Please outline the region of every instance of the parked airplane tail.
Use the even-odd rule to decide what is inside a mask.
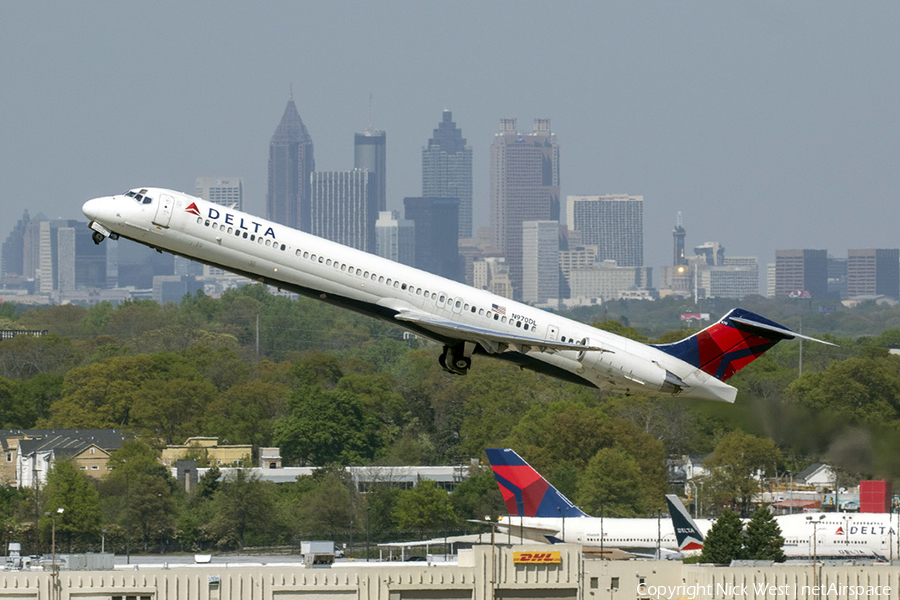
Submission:
[[[572,503],[514,451],[508,448],[498,449],[486,449],[487,456],[510,515],[530,517],[548,517],[563,518],[588,516]]]
[[[693,550],[701,550],[703,546],[704,537],[696,524],[690,516],[680,499],[675,495],[667,494],[666,499],[670,515],[672,520],[678,546],[680,551]]]
[[[654,345],[654,347],[691,364],[723,382],[782,340],[800,338],[830,345],[834,344],[796,333],[774,322],[749,311],[736,307],[714,324],[687,338],[675,343]]]

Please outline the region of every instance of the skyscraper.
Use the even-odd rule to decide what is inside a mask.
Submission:
[[[849,249],[847,263],[847,293],[849,297],[869,295],[884,295],[896,300],[900,299],[900,249]]]
[[[298,113],[291,95],[281,120],[271,139],[269,147],[267,207],[267,218],[282,224],[309,232],[311,225],[310,198],[311,175],[315,170],[312,140]]]
[[[350,171],[314,172],[311,178],[311,233],[338,243],[375,254],[376,248],[375,225],[378,215],[375,199],[375,172],[355,169]]]
[[[776,296],[788,295],[798,292],[810,292],[814,298],[827,298],[827,251],[810,249],[792,249],[790,250],[776,250],[776,275],[775,292]]]
[[[599,196],[568,196],[566,214],[569,231],[576,230],[581,233],[581,243],[585,245],[596,245],[598,249],[597,261],[614,260],[618,266],[643,266],[643,233],[642,228],[643,196],[631,196],[624,194]]]
[[[524,221],[523,226],[523,278],[522,301],[538,304],[546,303],[551,298],[556,299],[560,298],[559,237],[559,223],[555,221]]]
[[[495,134],[490,151],[490,181],[491,223],[493,243],[505,256],[515,294],[521,297],[522,285],[522,223],[526,221],[559,220],[559,147],[555,135],[550,131],[550,119],[535,119],[533,133],[523,134],[516,131],[516,119],[501,119],[499,132]]]
[[[685,265],[687,262],[685,252],[685,242],[686,232],[682,220],[682,214],[679,210],[676,217],[676,224],[673,230],[674,247],[673,256],[673,266]]]
[[[457,235],[459,202],[457,198],[409,197],[404,198],[405,218],[414,222],[415,234],[415,267],[457,281],[464,281],[464,272],[460,255]]]
[[[375,176],[373,184],[376,205],[379,212],[387,210],[386,205],[386,132],[369,128],[362,132],[354,135],[354,169],[364,169],[372,172]]]
[[[25,233],[26,227],[31,220],[27,208],[22,217],[16,224],[3,243],[2,248],[0,268],[0,277],[15,276],[24,276],[24,255]]]
[[[376,222],[376,253],[380,256],[410,266],[415,266],[415,224],[411,221],[400,218],[399,211],[381,211]]]
[[[422,150],[422,197],[454,197],[459,199],[459,217],[458,238],[468,238],[472,236],[473,220],[472,150],[453,121],[451,110],[445,109],[437,129],[433,129],[433,136]]]
[[[215,177],[197,177],[195,183],[195,195],[201,198],[219,205],[243,211],[243,179],[238,177],[221,178]]]

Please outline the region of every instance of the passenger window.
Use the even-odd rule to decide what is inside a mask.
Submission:
[[[393,284],[395,288],[399,287],[399,282],[395,280]]]
[[[256,237],[255,238],[255,234],[251,234],[250,236],[250,240],[253,241],[255,241]]]
[[[315,262],[317,258],[317,255],[313,254],[312,254],[310,258],[311,260]]]
[[[271,240],[266,239],[265,244],[266,246],[270,246],[271,244]]]
[[[479,310],[478,314],[481,315],[485,314],[484,313],[484,309],[479,309]]]
[[[384,283],[385,278],[382,276],[380,276],[378,280],[379,283]]]
[[[529,329],[529,325],[527,324],[528,323],[524,324],[524,329],[527,331]]]
[[[347,270],[346,264],[342,264],[341,267],[341,271],[344,272]]]
[[[319,256],[318,261],[320,264],[324,262],[324,258],[323,256]]]
[[[285,251],[286,250],[286,246],[285,244],[281,244],[280,249],[281,251]]]
[[[495,312],[493,316],[494,320],[499,320],[499,314],[496,313]]]
[[[374,273],[371,274],[371,279],[372,281],[376,281],[377,277],[378,276]]]
[[[209,227],[210,225],[210,221],[208,220],[205,221],[205,226]]]
[[[301,251],[302,250],[298,249],[296,251],[296,256],[301,256]]]
[[[402,282],[401,289],[405,291],[407,288],[407,284]]]
[[[392,285],[392,281],[389,277],[386,282],[387,287]]]
[[[505,316],[503,316],[501,320],[502,323],[506,323],[507,321],[507,317]]]
[[[516,327],[521,328],[522,324],[520,321],[517,321],[516,323]]]
[[[248,238],[248,234],[247,232],[243,232],[243,239],[247,239]]]
[[[227,232],[229,234],[233,233],[233,229],[232,227],[228,227]]]
[[[368,279],[369,277],[369,272],[367,271],[365,271],[363,275],[364,277]]]
[[[259,244],[262,245],[264,241],[264,238],[262,237],[258,237],[257,239]]]
[[[421,295],[422,294],[422,290],[421,288],[417,288],[416,293],[417,295]]]
[[[358,268],[356,269],[356,273],[359,277],[359,275],[362,275],[362,269]]]
[[[303,258],[309,258],[309,253],[308,251],[303,253]]]
[[[462,303],[458,300],[457,300],[455,304],[456,309],[457,308],[461,308],[460,307]]]
[[[332,263],[331,259],[328,259],[326,262],[326,266],[331,266]]]
[[[439,299],[440,302],[444,302],[445,300],[445,296],[441,295]]]
[[[203,220],[202,217],[198,217],[197,219],[197,223],[200,224],[202,224]]]

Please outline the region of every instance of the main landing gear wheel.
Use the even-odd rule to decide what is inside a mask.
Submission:
[[[465,348],[463,344],[453,346],[444,346],[441,354],[438,359],[441,366],[445,371],[458,375],[466,375],[471,365],[471,358],[464,354]]]
[[[92,235],[92,239],[95,244],[98,245],[105,240],[105,236],[99,232],[94,231]]]

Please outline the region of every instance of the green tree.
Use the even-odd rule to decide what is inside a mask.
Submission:
[[[235,548],[242,550],[249,535],[269,530],[273,524],[272,520],[274,501],[272,484],[260,481],[258,476],[246,469],[237,469],[222,482],[212,502],[212,509],[215,516],[210,526],[218,546],[222,548]]]
[[[433,480],[421,480],[414,488],[402,491],[397,501],[395,512],[398,528],[405,530],[414,530],[419,532],[421,539],[425,539],[425,532],[429,530],[438,530],[445,529],[456,521],[456,515],[447,492],[439,487]]]
[[[641,483],[642,474],[637,461],[620,448],[604,448],[599,450],[591,460],[580,479],[576,501],[588,514],[599,514],[602,506],[606,517],[635,517],[644,516],[648,510],[647,499],[642,492]]]
[[[108,466],[112,469],[101,483],[102,508],[105,522],[121,525],[128,533],[128,543],[135,549],[134,542],[139,542],[144,551],[149,551],[154,544],[162,544],[173,536],[180,506],[176,494],[177,484],[167,468],[158,462],[158,453],[147,444],[139,441],[125,441],[121,447],[110,455]]]
[[[754,512],[746,526],[746,532],[743,551],[745,558],[753,560],[769,560],[777,562],[785,562],[785,555],[783,549],[784,542],[779,525],[768,508],[760,508]]]
[[[316,387],[306,387],[293,393],[288,402],[290,416],[275,422],[275,442],[281,449],[285,459],[304,465],[322,465],[333,462],[344,464],[360,464],[373,457],[378,449],[378,423],[353,393],[338,390],[326,391]]]
[[[722,564],[728,564],[734,560],[743,558],[742,522],[736,513],[730,510],[726,509],[714,523],[705,537],[703,549],[700,556],[700,562]]]
[[[93,484],[70,460],[58,460],[48,473],[45,487],[46,497],[44,512],[50,513],[41,518],[39,524],[45,543],[50,541],[53,516],[56,517],[56,535],[59,542],[64,542],[69,551],[73,549],[87,549],[99,540],[101,519],[99,495]],[[57,509],[64,509],[61,514]]]
[[[712,457],[706,460],[705,464],[710,470],[711,487],[719,502],[729,503],[735,508],[747,509],[754,494],[759,490],[761,475],[775,466],[780,459],[781,455],[773,440],[760,438],[737,429],[724,436],[717,446]]]

